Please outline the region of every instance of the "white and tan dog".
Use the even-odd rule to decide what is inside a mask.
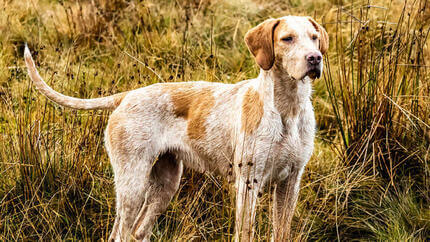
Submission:
[[[131,238],[149,241],[153,225],[158,215],[164,212],[179,186],[184,166],[200,171],[215,172],[235,181],[236,193],[236,240],[246,241],[253,240],[253,226],[258,195],[269,184],[274,184],[273,241],[287,240],[298,194],[300,181],[304,168],[312,153],[315,130],[315,120],[311,102],[312,80],[321,76],[322,68],[322,55],[328,50],[328,36],[324,28],[308,17],[287,16],[265,21],[245,34],[245,41],[261,69],[258,78],[231,84],[200,82],[170,83],[157,84],[107,97],[92,99],[81,99],[65,96],[51,89],[42,79],[36,69],[29,50],[25,48],[25,60],[30,77],[40,92],[58,104],[76,109],[113,109],[105,134],[105,143],[115,175],[117,213],[110,240],[127,240]]]

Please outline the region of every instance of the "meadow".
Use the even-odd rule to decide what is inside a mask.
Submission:
[[[52,0],[0,0],[0,240],[107,240],[115,215],[113,174],[103,143],[103,135],[109,115],[109,111],[78,111],[60,107],[38,93],[28,78],[23,60],[24,43],[28,43],[41,75],[56,90],[67,95],[83,98],[104,96],[161,82],[195,81],[200,80],[231,83],[255,77],[259,71],[243,40],[246,31],[267,18],[288,15],[310,15],[325,27],[330,37],[330,49],[324,57],[325,70],[322,78],[314,82],[313,102],[318,126],[314,152],[303,177],[299,199],[292,226],[294,241],[429,241],[430,234],[430,2],[426,0],[401,1],[375,0],[360,1],[334,0],[272,0],[190,0],[180,1],[88,0],[84,1]],[[153,241],[199,241],[206,240],[229,241],[233,239],[234,221],[234,193],[230,183],[210,173],[202,174],[187,170],[183,176],[180,188],[168,209],[158,220],[153,231]],[[271,237],[271,195],[266,193],[261,199],[257,212],[256,239],[264,241]]]

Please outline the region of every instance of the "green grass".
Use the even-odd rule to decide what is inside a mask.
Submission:
[[[199,80],[234,83],[258,75],[258,69],[243,41],[243,36],[249,28],[268,18],[286,15],[310,15],[325,26],[330,36],[330,50],[326,56],[324,78],[314,83],[314,104],[318,127],[314,154],[305,171],[292,229],[295,240],[388,241],[424,241],[430,238],[430,51],[430,3],[425,0],[403,2],[377,1],[270,1],[266,0],[214,1],[106,1],[40,1],[3,1],[0,20],[0,240],[107,240],[115,216],[114,203],[113,176],[103,145],[103,134],[109,113],[100,111],[76,111],[59,107],[36,92],[26,74],[22,57],[24,42],[28,42],[43,78],[55,89],[67,95],[86,98],[103,96],[164,81],[188,81]],[[234,225],[234,194],[230,184],[219,177],[186,171],[180,187],[169,208],[159,219],[153,231],[155,240],[232,240]],[[257,216],[257,238],[262,241],[270,238],[271,197],[267,193],[261,200]]]

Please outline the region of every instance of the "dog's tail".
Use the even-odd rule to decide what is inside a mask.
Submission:
[[[105,109],[112,110],[116,108],[121,102],[127,93],[125,92],[105,97],[90,99],[81,99],[67,96],[55,91],[51,87],[46,84],[39,74],[37,70],[29,49],[26,44],[24,54],[25,61],[28,71],[28,73],[32,81],[40,92],[54,102],[60,105],[76,109],[90,110],[95,109]]]

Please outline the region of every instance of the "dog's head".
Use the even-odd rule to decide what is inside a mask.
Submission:
[[[322,55],[328,50],[328,35],[324,28],[309,17],[287,16],[277,19],[269,19],[248,31],[245,37],[245,41],[250,51],[254,56],[258,65],[264,70],[270,70],[274,65],[293,78],[297,80],[301,80],[307,76],[313,79],[318,78],[321,76],[323,66],[322,61]]]

